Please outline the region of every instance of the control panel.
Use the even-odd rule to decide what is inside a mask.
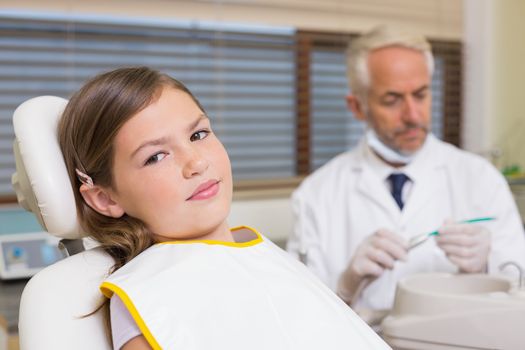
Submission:
[[[28,212],[21,208],[16,207],[12,208],[0,208],[0,279],[7,279],[26,278],[30,277],[45,267],[61,259],[62,255],[58,248],[59,239],[42,230],[38,222],[32,213]]]
[[[20,233],[0,236],[0,279],[6,279],[25,278],[30,277],[43,268],[63,258],[58,248],[58,239],[45,232],[31,232],[29,233]]]

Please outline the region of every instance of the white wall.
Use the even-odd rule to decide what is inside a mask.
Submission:
[[[227,21],[255,24],[293,26],[301,29],[343,31],[360,31],[371,27],[379,23],[399,24],[434,38],[462,38],[462,0],[456,0],[286,0],[189,0],[185,1],[167,0],[92,0],[88,1],[76,0],[0,0],[0,10],[5,9],[70,14],[100,14],[124,17],[145,17],[165,19],[177,18],[194,20]]]
[[[257,229],[261,233],[277,243],[284,243],[292,229],[293,219],[289,197],[278,198],[252,199],[253,200],[243,199],[235,200],[232,204],[231,213],[229,217],[229,223],[231,227],[243,225],[250,226]]]
[[[525,95],[523,87],[525,80],[525,42],[524,38],[525,30],[525,2],[521,0],[515,0],[493,1],[493,45],[492,95],[494,99],[490,116],[493,131],[492,138],[495,146],[501,149],[501,163],[504,166],[518,163],[525,171]]]
[[[517,164],[525,171],[525,149],[523,141],[525,137],[525,95],[523,88],[525,77],[525,41],[522,37],[525,33],[525,2],[521,0],[465,0],[465,24],[464,37],[465,61],[464,142],[464,146],[469,150],[487,155],[500,153],[499,157],[493,158],[495,165],[501,168],[508,165]]]
[[[490,0],[465,0],[463,69],[464,77],[463,94],[464,98],[463,109],[463,115],[462,146],[468,150],[490,158],[493,145],[490,133],[491,125],[488,111],[492,109],[492,101],[489,97],[492,83],[490,71],[493,67],[492,60],[492,40],[490,39],[492,30],[491,7]]]

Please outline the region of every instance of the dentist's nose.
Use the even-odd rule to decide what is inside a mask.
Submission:
[[[410,96],[405,99],[403,114],[403,120],[408,123],[415,123],[415,124],[419,123],[421,118],[419,108],[417,101],[415,101],[413,97]]]
[[[185,162],[183,169],[183,176],[186,178],[190,178],[197,175],[202,174],[209,166],[208,161],[197,152],[193,150],[188,156]]]

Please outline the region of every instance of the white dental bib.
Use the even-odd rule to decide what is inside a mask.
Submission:
[[[254,230],[241,226],[231,231],[252,230],[253,239],[242,243],[210,241],[180,241],[155,244],[107,278],[100,289],[109,298],[114,292],[121,298],[143,334],[153,349],[229,349],[277,349],[317,350],[322,349],[390,349],[387,345],[344,303],[301,264]]]

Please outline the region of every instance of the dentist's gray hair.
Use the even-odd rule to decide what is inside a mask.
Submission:
[[[367,62],[369,53],[377,49],[394,46],[404,47],[420,51],[425,57],[430,76],[432,76],[434,68],[434,59],[431,50],[431,46],[424,36],[407,32],[400,29],[384,26],[378,26],[356,38],[351,40],[347,52],[347,71],[350,88],[353,94],[366,100],[366,95],[370,86],[370,75]]]

